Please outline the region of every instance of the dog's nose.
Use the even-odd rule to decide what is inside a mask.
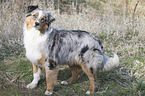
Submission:
[[[40,24],[37,22],[35,22],[35,25],[38,26]]]

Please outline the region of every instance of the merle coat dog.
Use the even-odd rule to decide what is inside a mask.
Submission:
[[[26,86],[31,89],[36,87],[40,79],[41,71],[41,67],[42,65],[45,69],[46,73],[46,78],[47,88],[45,94],[50,96],[53,92],[55,82],[56,84],[59,65],[67,64],[70,68],[72,72],[72,77],[66,81],[63,81],[60,83],[65,84],[71,84],[80,76],[81,68],[88,77],[90,81],[90,87],[86,94],[94,93],[95,89],[95,85],[96,73],[97,69],[105,70],[109,70],[119,65],[119,60],[118,56],[114,53],[114,58],[110,58],[105,55],[103,50],[103,46],[100,40],[91,34],[85,31],[79,30],[57,30],[51,26],[51,24],[55,19],[56,18],[52,17],[49,11],[44,11],[39,9],[38,6],[29,6],[28,9],[24,26],[24,46],[26,50],[26,55],[28,59],[32,62],[33,66],[33,75],[34,79],[31,83]]]

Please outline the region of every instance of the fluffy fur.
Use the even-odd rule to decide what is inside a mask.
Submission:
[[[69,65],[70,68],[72,72],[72,77],[66,81],[62,81],[62,84],[69,84],[73,82],[79,77],[81,69],[85,72],[88,77],[90,81],[90,87],[89,91],[86,92],[86,94],[94,93],[95,89],[95,83],[96,73],[97,69],[108,70],[109,70],[119,65],[119,60],[118,56],[114,53],[114,58],[110,58],[105,55],[103,50],[103,46],[100,40],[91,34],[85,31],[79,30],[57,30],[51,26],[51,24],[55,19],[51,16],[50,12],[45,11],[38,9],[38,6],[29,6],[28,8],[28,12],[26,16],[26,20],[24,26],[24,46],[26,50],[26,55],[29,60],[33,63],[33,69],[34,79],[28,86],[27,84],[27,88],[33,88],[37,85],[40,78],[41,71],[39,67],[42,66],[45,68],[46,72],[46,78],[47,88],[45,94],[50,96],[53,92],[55,82],[56,83],[58,71],[58,66],[61,65],[65,64]]]

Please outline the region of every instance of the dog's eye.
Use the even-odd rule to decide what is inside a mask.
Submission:
[[[33,15],[32,19],[35,20],[37,18],[36,15]]]
[[[44,18],[42,18],[41,21],[43,24],[45,22]]]

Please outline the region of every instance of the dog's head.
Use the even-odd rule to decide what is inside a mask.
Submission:
[[[51,15],[50,11],[45,11],[38,9],[38,5],[36,6],[28,6],[28,9],[26,17],[26,25],[28,30],[34,27],[40,31],[41,32],[43,32],[48,29],[52,22],[55,21],[55,18],[51,16]]]

